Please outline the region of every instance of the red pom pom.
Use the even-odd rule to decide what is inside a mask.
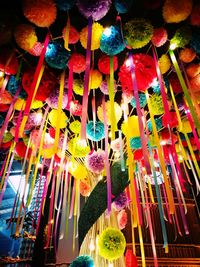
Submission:
[[[103,55],[100,59],[99,57],[98,64],[99,71],[103,73],[104,74],[110,74],[110,57],[106,55]],[[118,60],[116,56],[114,56],[113,59],[113,63],[114,71],[116,71],[118,67]]]
[[[193,9],[190,17],[190,21],[191,25],[196,26],[200,26],[200,4],[197,4],[193,6]]]
[[[19,157],[24,158],[26,154],[27,146],[23,143],[25,142],[21,141],[17,143],[15,149],[16,154],[17,154]],[[27,158],[30,158],[32,150],[29,148]]]
[[[48,131],[48,132],[52,138],[55,138],[55,132],[56,132],[55,128],[51,127],[50,127]]]
[[[171,135],[168,130],[169,129],[167,129],[163,130],[161,133],[160,131],[161,138],[162,140],[161,145],[171,144],[171,138],[173,139],[174,143],[176,143],[178,139],[176,135],[172,133]]]
[[[177,94],[183,92],[182,89],[181,85],[176,74],[174,73],[172,73],[169,78],[169,81],[172,87],[173,91]]]
[[[73,53],[70,58],[68,63],[68,67],[71,68],[73,67],[73,72],[76,73],[80,73],[84,71],[85,71],[86,65],[86,61],[85,56],[81,55],[83,54],[77,53]]]
[[[70,111],[72,115],[77,116],[81,116],[82,112],[82,105],[77,101],[71,101],[70,106]]]
[[[15,75],[17,72],[19,66],[18,61],[16,55],[12,50],[5,48],[1,48],[0,53],[0,71],[4,72],[8,75]]]
[[[4,104],[0,104],[0,112],[4,112],[8,111],[9,107],[9,105]]]
[[[35,97],[35,100],[45,101],[49,96],[51,92],[54,88],[56,84],[56,79],[47,71],[46,70],[43,74],[40,84]],[[22,85],[25,91],[29,94],[30,94],[31,87],[34,75],[34,72],[30,70],[23,74],[22,81]]]
[[[156,71],[154,60],[151,56],[144,54],[134,54],[133,57],[135,65],[135,71],[137,83],[138,90],[142,91],[143,92],[150,87],[152,83],[157,76]],[[126,60],[122,66],[121,66],[119,74],[119,79],[121,83],[123,92],[133,92],[132,79],[130,68],[130,64],[128,60]]]
[[[153,32],[153,36],[151,40],[153,44],[157,47],[159,47],[165,44],[167,40],[168,36],[167,32],[165,28],[161,27],[162,28],[155,28]]]
[[[5,143],[2,142],[0,147],[4,149],[10,148],[11,144],[12,144],[12,140],[10,141],[9,141]]]
[[[136,256],[134,255],[131,249],[127,249],[126,254],[125,252],[125,257],[126,267],[138,267],[137,260]]]
[[[78,42],[79,40],[79,33],[75,28],[74,26],[70,25],[69,36],[69,41],[68,39],[69,44],[74,44]],[[63,29],[63,36],[65,35],[66,27]]]
[[[178,119],[176,113],[177,112],[171,112],[169,113],[170,117],[169,119],[166,115],[165,113],[162,118],[162,123],[164,127],[167,127],[169,123],[170,128],[174,128],[174,127],[178,126]]]
[[[137,149],[139,150],[134,151],[134,160],[138,160],[138,161],[142,160],[143,156],[143,154],[142,149]]]

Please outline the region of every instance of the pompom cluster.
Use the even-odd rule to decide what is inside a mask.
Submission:
[[[105,137],[104,126],[103,122],[97,121],[94,123],[93,121],[89,121],[87,124],[86,129],[87,136],[90,140],[95,141],[99,141]]]
[[[54,128],[58,127],[58,110],[56,109],[52,109],[49,113],[49,114],[48,118],[53,128],[54,126]],[[60,128],[65,128],[67,124],[67,119],[68,119],[65,113],[63,112],[65,111],[61,111],[61,113],[59,117],[59,124]]]

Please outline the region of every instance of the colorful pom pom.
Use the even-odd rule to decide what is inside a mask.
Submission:
[[[191,29],[187,26],[184,26],[176,30],[175,34],[171,40],[170,41],[170,46],[178,47],[182,47],[186,46],[190,42],[192,35]]]
[[[197,75],[190,80],[190,87],[191,91],[195,93],[200,91],[200,74]]]
[[[128,204],[128,200],[127,196],[125,192],[123,192],[116,198],[115,199],[113,203],[114,208],[118,211],[119,211],[125,208]]]
[[[152,111],[154,115],[160,115],[164,113],[164,108],[163,104],[162,97],[163,96],[155,94],[151,96],[150,101],[151,101]]]
[[[81,95],[82,97],[84,90],[84,85],[82,80],[80,79],[74,79],[73,82],[73,90],[77,95]]]
[[[170,128],[173,128],[178,126],[178,119],[176,113],[177,112],[170,111],[169,113],[169,117],[164,114],[162,118],[162,123],[164,127],[168,127],[169,124]]]
[[[74,178],[78,180],[85,180],[87,177],[87,170],[85,166],[76,162],[76,161],[72,162],[71,162],[69,167],[69,171]]]
[[[159,47],[160,47],[166,43],[168,36],[167,32],[165,28],[161,27],[162,28],[155,28],[153,31],[153,35],[151,39],[152,42],[154,46]]]
[[[123,122],[121,126],[121,129],[124,135],[127,135],[129,131],[129,136],[132,137],[136,137],[140,136],[139,124],[138,120],[138,116],[134,116],[136,115],[129,117],[128,116],[128,120]]]
[[[115,0],[114,3],[116,9],[118,13],[123,13],[121,14],[126,13],[129,11],[133,4],[133,0]]]
[[[73,72],[76,73],[80,73],[84,71],[85,71],[86,65],[86,61],[85,56],[81,55],[83,54],[77,53],[73,53],[70,58],[68,62],[68,66],[69,68],[73,68]]]
[[[90,194],[91,189],[90,185],[86,182],[84,181],[80,181],[80,194],[85,197],[88,197]]]
[[[92,172],[96,174],[100,174],[104,169],[105,165],[105,161],[106,155],[105,151],[99,149],[96,151],[94,151],[86,156],[85,161],[86,167]]]
[[[43,44],[39,42],[36,42],[32,48],[28,51],[31,55],[36,56],[40,56],[43,48]]]
[[[169,81],[172,87],[173,91],[177,94],[182,92],[182,88],[179,81],[176,73],[172,73],[169,77]]]
[[[179,54],[179,59],[185,63],[189,63],[195,59],[196,55],[195,51],[191,48],[185,48],[181,50]]]
[[[99,255],[106,259],[111,261],[119,258],[123,255],[126,245],[126,241],[124,236],[120,230],[114,228],[108,227],[100,234],[98,242]]]
[[[58,125],[58,110],[54,109],[53,109],[49,112],[49,116],[48,117],[52,127],[57,127]],[[60,128],[65,128],[67,125],[67,121],[68,119],[66,115],[62,110],[60,115],[59,113],[59,122],[60,120],[59,124]]]
[[[100,90],[101,90],[103,94],[108,95],[109,93],[110,84],[109,77],[106,77],[106,80],[102,81],[100,86]],[[114,91],[116,91],[116,82],[114,79]]]
[[[114,102],[115,117],[117,122],[121,119],[122,115],[122,110],[118,103]],[[107,120],[109,126],[111,123],[111,116],[113,116],[113,114],[111,114],[110,103],[110,101],[107,101],[105,104]],[[99,120],[103,122],[104,120],[103,110],[102,105],[98,107],[97,111],[97,115],[99,119]]]
[[[79,33],[74,26],[70,25],[69,34],[69,41],[68,39],[69,44],[74,44],[78,42],[79,40]],[[63,36],[65,35],[66,27],[63,29]]]
[[[81,130],[81,125],[80,121],[76,120],[72,122],[71,122],[69,126],[70,130],[74,133],[77,134],[79,134]]]
[[[102,122],[98,121],[97,121],[94,123],[93,121],[89,121],[87,124],[86,129],[88,139],[92,140],[93,141],[99,141],[105,137],[104,128],[104,124]]]
[[[104,74],[110,74],[110,58],[111,57],[104,55],[103,56],[99,58],[98,63],[98,67],[99,71],[103,73]],[[116,56],[114,56],[113,59],[113,67],[114,71],[116,71],[118,67],[118,60]]]
[[[110,27],[105,29],[101,35],[100,46],[101,51],[108,55],[113,56],[123,51],[125,47],[120,29],[118,26],[110,26]]]
[[[90,152],[90,148],[84,141],[79,139],[80,138],[72,138],[68,143],[68,148],[70,153],[75,157],[84,157]]]
[[[35,29],[32,25],[28,24],[19,24],[16,28],[14,34],[15,39],[18,46],[28,52],[32,49],[38,40],[36,34]]]
[[[59,90],[60,92],[59,88],[55,88],[54,91],[53,89],[50,95],[46,100],[46,102],[50,107],[54,109],[58,109],[58,104],[59,94]],[[63,109],[67,106],[68,100],[68,95],[66,91],[64,91],[62,98],[62,109]]]
[[[192,0],[176,0],[178,1],[170,0],[166,0],[163,6],[163,16],[164,20],[168,23],[178,23],[185,20],[191,14],[192,10]]]
[[[64,48],[63,43],[56,41],[51,41],[48,45],[47,50],[45,56],[45,60],[50,67],[57,69],[65,69],[67,66],[68,61],[70,57],[70,53]]]
[[[132,137],[130,140],[130,145],[131,149],[140,149],[142,147],[141,138],[139,137]]]
[[[12,95],[7,91],[6,90],[1,93],[0,102],[2,104],[11,104],[13,99]]]
[[[162,118],[155,118],[155,122],[157,131],[161,130],[163,127],[162,122]],[[151,132],[153,131],[152,123],[150,119],[147,123],[148,131]]]
[[[160,70],[162,74],[164,74],[169,70],[171,66],[171,62],[169,56],[165,54],[163,54],[159,59],[158,61]]]
[[[71,267],[94,267],[94,263],[93,259],[90,256],[84,255],[80,256],[79,256],[68,266]]]
[[[23,5],[23,11],[24,15],[29,21],[33,23],[39,27],[48,27],[55,21],[56,17],[57,9],[56,11],[56,6],[53,0],[24,0]]]
[[[92,69],[91,71],[90,69],[90,75],[89,88],[92,89],[96,89],[100,87],[102,80],[102,74],[97,70],[96,69]]]
[[[126,226],[128,218],[126,211],[124,209],[120,211],[117,215],[118,226],[120,230],[124,229]]]
[[[77,116],[81,116],[82,112],[82,106],[76,99],[75,101],[71,101],[70,106],[70,111],[72,115]]]
[[[16,93],[16,92],[21,84],[21,80],[19,79],[18,81],[15,76],[11,75],[9,80],[7,84],[7,89],[10,94],[14,96]],[[26,99],[27,95],[28,94],[24,91],[23,87],[20,92],[19,97],[23,99]]]
[[[60,10],[67,11],[71,9],[74,5],[75,4],[75,0],[55,0],[55,2],[57,6]]]
[[[141,108],[145,107],[145,106],[147,102],[145,94],[141,93],[140,92],[139,97],[140,106]],[[133,97],[130,102],[130,103],[134,109],[135,107],[136,109],[136,104],[135,97]]]
[[[192,78],[199,74],[200,72],[200,63],[194,64],[196,63],[194,63],[190,64],[188,67],[187,65],[186,71],[187,75],[191,78]]]
[[[100,20],[102,18],[106,15],[110,8],[111,4],[111,0],[77,0],[77,6],[81,14],[87,18],[92,17],[93,20],[96,21]]]
[[[149,43],[153,35],[153,28],[151,24],[147,21],[144,19],[140,18],[136,18],[124,24],[124,37],[128,45],[134,49],[142,48],[143,47]]]
[[[96,22],[92,24],[92,35],[91,46],[91,50],[95,50],[99,48],[100,46],[100,39],[104,29],[102,25]],[[80,41],[82,46],[86,49],[87,47],[88,30],[88,27],[85,27],[81,30],[80,35]]]

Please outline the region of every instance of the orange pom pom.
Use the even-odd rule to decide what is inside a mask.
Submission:
[[[196,54],[194,50],[190,48],[185,48],[181,50],[179,55],[179,59],[185,63],[189,63],[194,60],[194,59],[196,56]]]
[[[14,34],[15,39],[18,46],[26,51],[28,51],[32,49],[36,43],[37,42],[37,38],[34,27],[32,25],[26,24],[19,24],[16,28]]]
[[[189,77],[192,78],[199,74],[200,72],[200,64],[191,64],[187,67],[186,71]]]
[[[200,90],[200,74],[197,75],[190,80],[190,87],[193,93],[194,92],[199,92]]]

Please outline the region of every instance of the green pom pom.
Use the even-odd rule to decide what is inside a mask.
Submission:
[[[186,26],[184,26],[176,30],[175,34],[171,40],[170,41],[170,46],[179,47],[184,47],[190,42],[192,35],[192,33],[190,27]]]
[[[164,113],[164,108],[162,100],[162,96],[160,95],[155,94],[153,95],[152,95],[150,99],[152,108],[153,115],[160,115]]]

